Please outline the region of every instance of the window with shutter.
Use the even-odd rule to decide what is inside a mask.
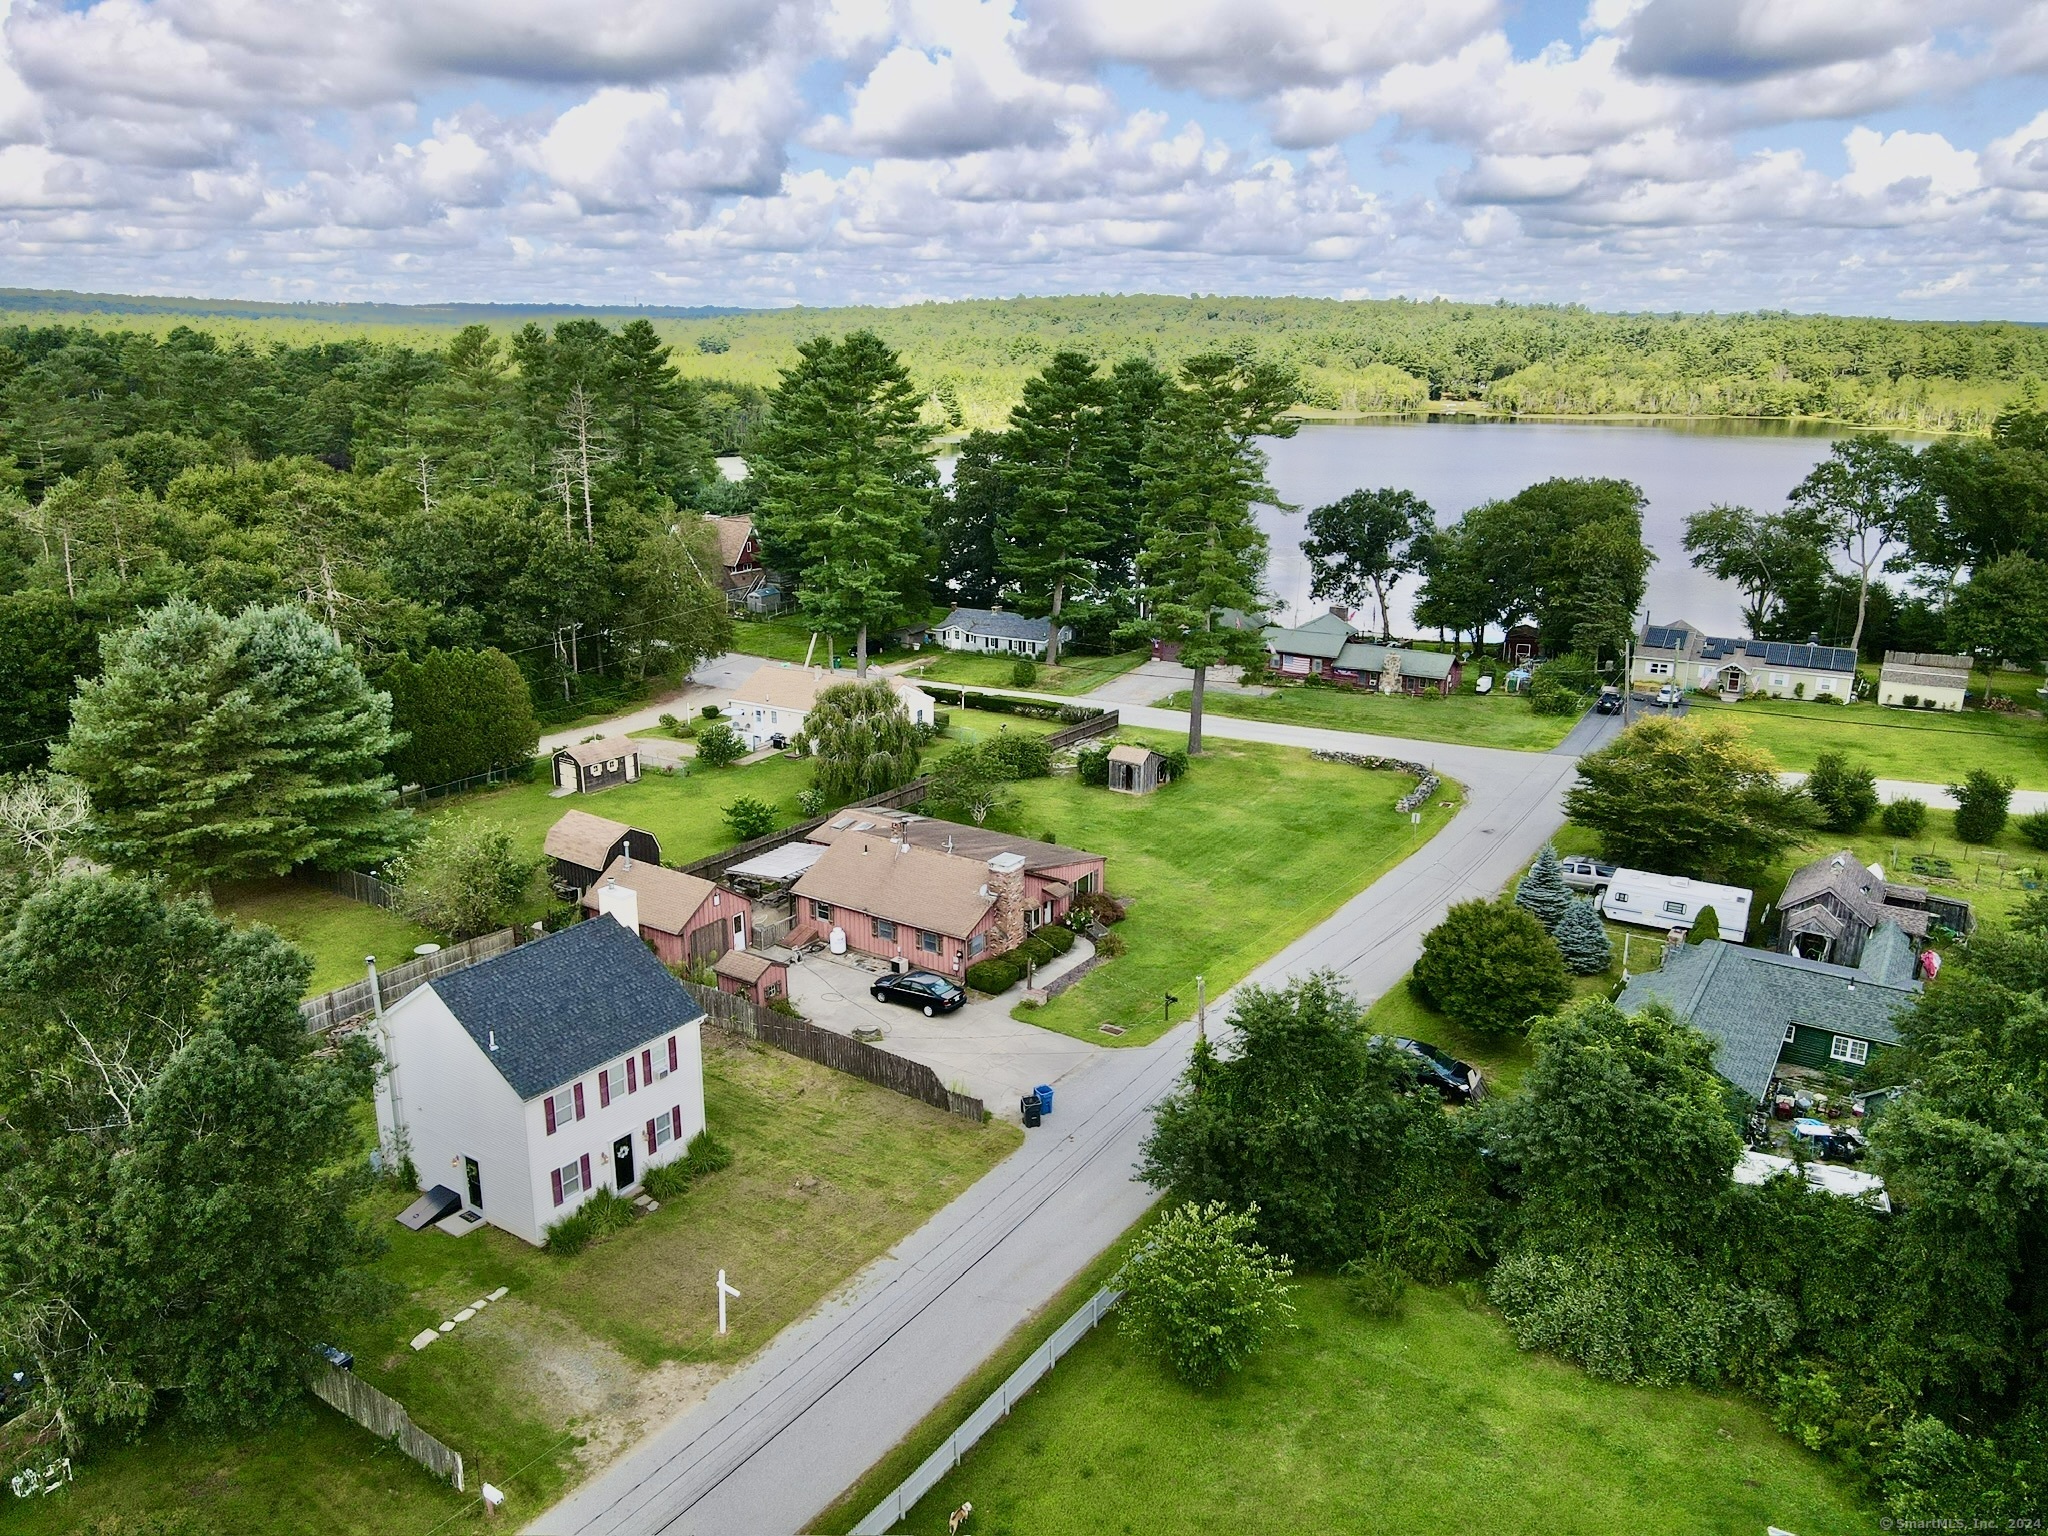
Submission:
[[[672,1035],[667,1040],[668,1067],[671,1072],[679,1070],[678,1040],[676,1036]]]
[[[637,1072],[637,1064],[634,1058],[629,1055],[626,1062],[627,1090],[629,1094],[636,1092],[638,1087]]]
[[[591,1177],[590,1159],[588,1154],[583,1154],[579,1160],[579,1170],[583,1188],[592,1188]]]
[[[585,1110],[583,1086],[579,1080],[573,1087],[574,1116],[578,1120],[585,1118]]]
[[[607,1107],[611,1099],[610,1082],[610,1074],[608,1069],[601,1069],[598,1078],[600,1108]]]
[[[544,1113],[546,1134],[550,1136],[556,1133],[557,1126],[553,1096],[549,1095],[544,1101]]]
[[[656,1121],[650,1117],[645,1126],[645,1135],[647,1152],[651,1155],[657,1150],[656,1129]]]
[[[651,1049],[643,1049],[641,1056],[642,1077],[644,1082],[651,1085],[654,1080],[653,1062]]]
[[[682,1126],[680,1108],[675,1106],[670,1112],[673,1135],[677,1140],[681,1140]]]
[[[551,1170],[551,1181],[553,1200],[554,1205],[558,1207],[563,1204],[564,1194],[562,1174],[560,1169]]]

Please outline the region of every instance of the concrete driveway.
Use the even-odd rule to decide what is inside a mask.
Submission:
[[[857,1028],[883,1030],[882,1048],[930,1066],[945,1085],[975,1095],[997,1116],[1019,1121],[1018,1099],[1041,1083],[1056,1086],[1104,1053],[1100,1047],[1010,1018],[1019,990],[992,1000],[971,1000],[956,1012],[926,1020],[916,1009],[874,1001],[868,989],[886,968],[863,957],[809,953],[789,971],[791,999],[807,1018],[821,1027],[849,1035]],[[1044,978],[1050,980],[1088,958],[1093,951],[1084,938]]]

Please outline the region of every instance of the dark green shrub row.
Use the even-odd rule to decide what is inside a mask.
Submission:
[[[1054,705],[1040,700],[1024,699],[999,693],[971,692],[956,686],[923,681],[920,687],[937,702],[959,707],[1072,723],[1096,717],[1105,712],[1098,708],[1078,705]]]
[[[630,1202],[611,1190],[602,1189],[594,1192],[575,1212],[546,1228],[544,1247],[551,1254],[570,1256],[581,1252],[598,1239],[630,1224],[633,1218],[633,1208]]]
[[[730,1166],[733,1156],[731,1149],[714,1137],[707,1129],[692,1138],[683,1157],[649,1170],[642,1180],[642,1188],[652,1198],[664,1201],[681,1196],[700,1178]]]
[[[965,970],[965,978],[967,985],[977,991],[990,995],[998,995],[1014,985],[1022,973],[1009,954],[976,962]]]
[[[1071,949],[1075,940],[1075,935],[1071,929],[1061,924],[1054,923],[1042,926],[1033,931],[1029,937],[1035,941],[1042,941],[1051,946],[1055,954],[1065,954]]]

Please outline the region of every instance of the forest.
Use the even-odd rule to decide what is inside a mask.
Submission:
[[[1405,413],[1447,408],[1562,416],[1629,414],[1824,419],[1875,427],[1981,432],[2029,381],[2048,380],[2048,329],[2009,322],[1957,323],[1791,314],[1612,314],[1565,306],[1294,298],[1109,295],[930,303],[893,308],[742,310],[581,310],[565,306],[316,306],[15,292],[0,293],[0,316],[27,331],[79,327],[162,337],[184,325],[260,351],[277,346],[436,350],[466,324],[483,324],[508,335],[524,325],[584,321],[615,326],[644,317],[687,377],[752,390],[770,387],[809,336],[868,328],[902,356],[936,426],[951,430],[1000,427],[1030,378],[1060,350],[1077,350],[1104,364],[1139,356],[1168,371],[1201,353],[1252,351],[1295,372],[1303,412],[1334,415]]]

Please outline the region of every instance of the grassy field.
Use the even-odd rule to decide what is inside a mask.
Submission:
[[[1787,700],[1753,699],[1730,705],[1695,698],[1688,701],[1688,715],[1702,722],[1734,725],[1771,752],[1785,770],[1807,771],[1820,753],[1833,750],[1869,767],[1877,777],[1940,784],[1951,783],[1972,769],[1982,768],[2013,777],[2022,789],[2048,789],[2048,723],[2038,715],[2010,715],[1973,708],[1957,713],[1888,709],[1869,704],[1830,706]]]
[[[1407,776],[1314,761],[1306,752],[1252,743],[1216,741],[1183,781],[1142,799],[1086,787],[1070,776],[1017,784],[1020,806],[1007,825],[1106,855],[1108,889],[1132,903],[1118,930],[1128,951],[1040,1009],[1020,1009],[1018,1018],[1098,1043],[1141,1044],[1156,1038],[1167,1028],[1164,996],[1174,993],[1173,1019],[1192,1015],[1198,973],[1213,998],[1330,914],[1441,827],[1447,814],[1433,804],[1418,835],[1393,803],[1414,784]],[[1101,1034],[1104,1021],[1126,1027],[1121,1038]]]
[[[1396,737],[1539,752],[1555,748],[1576,722],[1576,716],[1538,716],[1531,711],[1525,698],[1497,695],[1454,694],[1450,696],[1392,697],[1332,687],[1293,686],[1264,697],[1210,690],[1205,697],[1205,711],[1234,717]],[[1161,707],[1187,709],[1190,697],[1185,691],[1173,695]]]
[[[279,879],[219,887],[214,893],[215,908],[241,925],[268,924],[312,956],[315,966],[308,995],[316,995],[364,978],[364,956],[374,954],[384,968],[409,960],[414,947],[441,937],[390,911],[292,880]]]
[[[1809,1536],[1868,1531],[1871,1521],[1821,1461],[1776,1433],[1765,1414],[1744,1402],[1691,1390],[1630,1388],[1594,1381],[1570,1365],[1517,1351],[1499,1319],[1454,1291],[1412,1290],[1404,1318],[1370,1319],[1351,1308],[1334,1280],[1310,1277],[1296,1290],[1297,1326],[1268,1346],[1238,1377],[1209,1392],[1192,1392],[1124,1344],[1111,1319],[1082,1342],[897,1528],[917,1534],[945,1531],[946,1512],[971,1499],[978,1536],[1060,1531],[1230,1532],[1237,1536],[1325,1531],[1541,1533],[1545,1536],[1686,1536],[1761,1532],[1770,1524]]]
[[[820,635],[812,649],[812,633],[801,618],[792,615],[768,618],[741,618],[736,622],[733,649],[740,653],[775,660],[803,663],[808,653],[814,665],[825,666],[828,652],[826,637]],[[916,654],[906,649],[883,646],[871,638],[870,661],[897,661]],[[835,641],[831,650],[846,667],[851,667],[854,653],[851,642],[842,644]]]
[[[223,1443],[156,1428],[137,1443],[81,1463],[77,1484],[61,1497],[0,1511],[0,1530],[36,1535],[92,1529],[102,1518],[185,1511],[210,1533],[421,1533],[473,1513],[477,1479],[508,1489],[511,1520],[522,1525],[604,1460],[674,1414],[1015,1148],[1023,1133],[1003,1123],[978,1126],[812,1063],[706,1032],[706,1094],[709,1123],[736,1153],[732,1167],[573,1259],[552,1257],[488,1227],[459,1239],[379,1223],[391,1246],[378,1267],[394,1289],[395,1305],[336,1339],[357,1354],[357,1372],[400,1399],[421,1426],[464,1453],[472,1494],[468,1501],[315,1402],[271,1432]],[[511,1294],[417,1354],[404,1341],[501,1285]],[[723,1266],[740,1289],[726,1337],[717,1337],[713,1276]],[[379,1215],[393,1214],[407,1198],[396,1191],[378,1200]]]
[[[1781,861],[1758,882],[1755,912],[1778,900],[1792,871],[1845,846],[1853,850],[1860,863],[1882,866],[1894,882],[1923,886],[1940,894],[1969,901],[1980,924],[2003,925],[2028,894],[2025,882],[2048,883],[2048,853],[2023,842],[2010,821],[1998,841],[1989,845],[1964,844],[1953,836],[1952,812],[1930,810],[1926,829],[1915,839],[1896,838],[1885,833],[1875,818],[1856,834],[1816,833],[1813,841]],[[1954,872],[1945,880],[1912,869],[1914,855],[1947,859]]]
[[[1105,657],[1073,657],[1057,666],[1039,666],[1035,681],[1028,685],[1029,691],[1065,695],[1084,694],[1141,665],[1150,653],[1138,650]],[[945,651],[929,661],[919,661],[907,675],[936,681],[999,688],[1013,687],[1014,658]]]

